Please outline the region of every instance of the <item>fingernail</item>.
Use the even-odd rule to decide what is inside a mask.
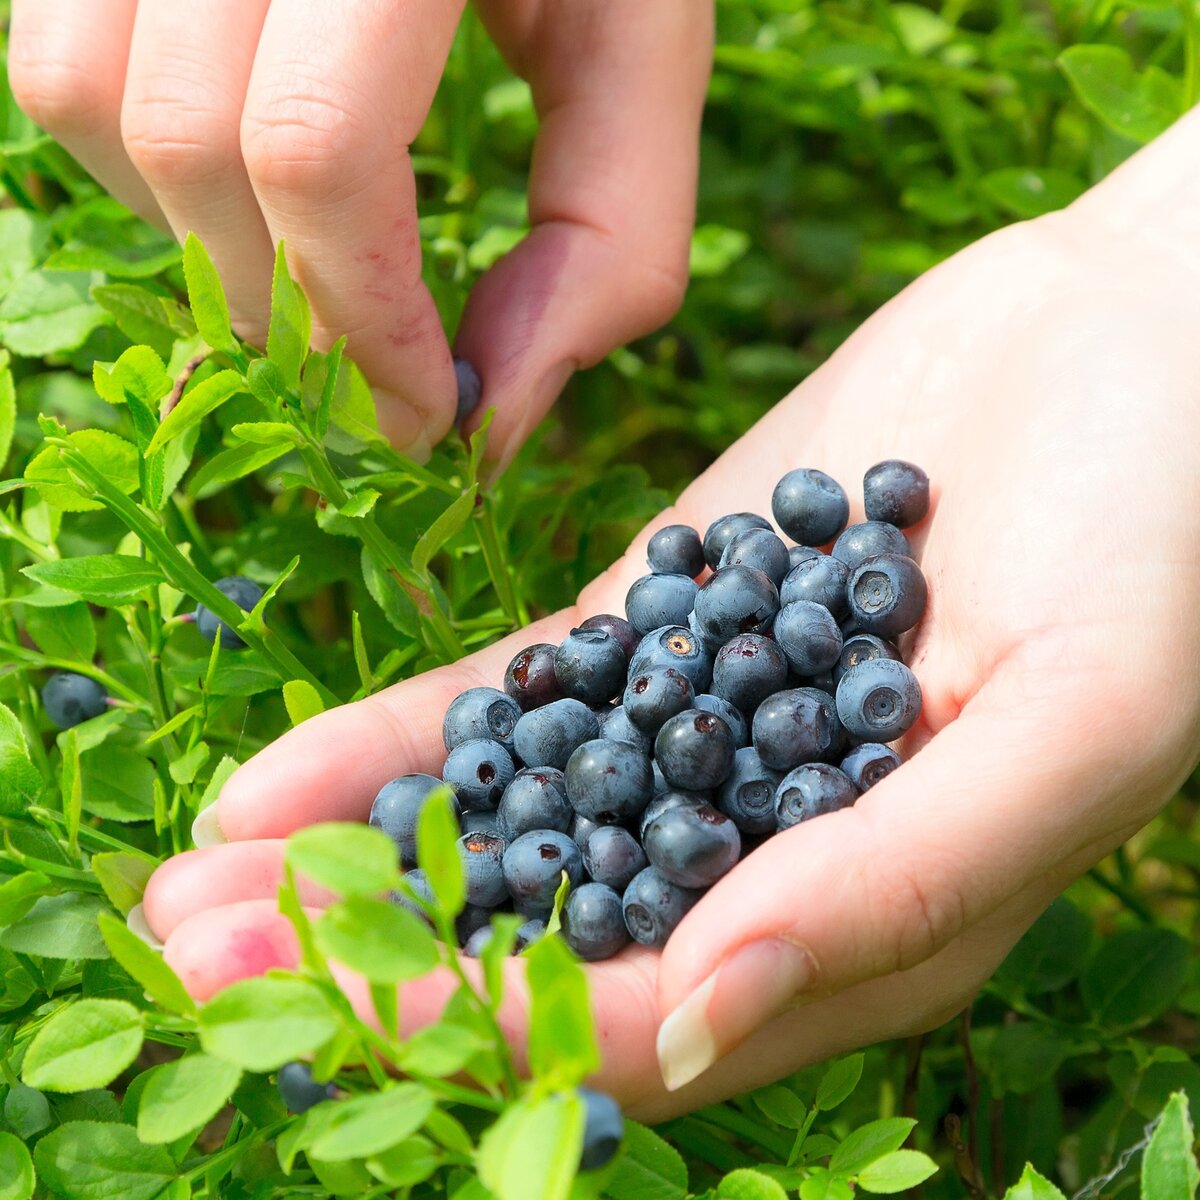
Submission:
[[[164,944],[151,930],[145,917],[143,904],[139,902],[132,907],[127,915],[126,922],[127,926],[132,933],[153,949],[161,950]]]
[[[801,947],[775,938],[748,944],[733,953],[662,1022],[657,1039],[657,1052],[661,1073],[668,1091],[675,1091],[692,1081],[769,1020],[781,1013],[812,984],[814,973],[811,955]]]
[[[218,822],[217,807],[215,803],[205,808],[198,813],[192,824],[191,832],[192,840],[196,848],[206,848],[226,843],[228,840],[223,833]]]

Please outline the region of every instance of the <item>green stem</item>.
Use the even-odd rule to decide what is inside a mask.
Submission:
[[[529,623],[529,615],[518,595],[501,546],[495,521],[492,500],[482,492],[477,499],[474,516],[476,520],[481,548],[494,589],[507,617],[515,628]]]
[[[24,672],[16,672],[16,678],[18,715],[25,730],[26,740],[38,768],[44,780],[49,783],[53,780],[54,774],[36,719],[36,706],[32,689]],[[14,618],[5,606],[0,611],[0,628],[8,644],[16,644],[19,636]]]
[[[789,1155],[790,1141],[786,1136],[774,1134],[760,1123],[747,1117],[725,1105],[715,1105],[697,1111],[693,1116],[728,1132],[765,1150],[781,1162],[786,1161]]]
[[[68,671],[90,677],[103,685],[110,694],[116,694],[128,701],[140,711],[150,712],[151,708],[138,693],[100,668],[73,660],[47,656],[15,643],[0,640],[0,650],[31,665],[49,669]]]
[[[1136,894],[1119,882],[1109,878],[1097,868],[1091,868],[1087,873],[1089,879],[1111,894],[1143,922],[1150,925],[1155,923],[1154,915]]]

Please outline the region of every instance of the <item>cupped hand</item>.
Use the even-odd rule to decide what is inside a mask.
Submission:
[[[849,809],[799,825],[771,839],[705,894],[660,954],[635,948],[588,968],[604,1063],[599,1081],[641,1117],[654,1119],[765,1083],[815,1059],[934,1026],[961,1007],[1054,894],[1150,819],[1193,766],[1200,743],[1200,622],[1200,395],[1194,349],[1200,342],[1199,270],[1172,246],[1167,184],[1146,190],[1154,150],[1066,213],[1001,231],[932,271],[875,316],[826,364],[730,449],[570,609],[459,663],[306,722],[236,771],[217,802],[216,819],[229,843],[183,855],[162,865],[146,893],[145,912],[171,963],[201,997],[237,978],[296,960],[289,923],[275,909],[283,837],[318,819],[365,819],[377,787],[398,773],[441,769],[440,715],[464,687],[498,684],[511,655],[529,642],[556,641],[585,614],[621,610],[653,527],[676,521],[703,526],[727,510],[769,511],[770,485],[790,467],[815,465],[854,488],[868,466],[890,456],[921,463],[933,481],[934,507],[912,538],[930,585],[929,608],[906,653],[924,689],[924,713],[904,745],[906,762]],[[410,1026],[436,1014],[450,984],[436,977],[410,986],[400,1009]],[[513,959],[505,1024],[516,1045],[523,1037],[522,960]],[[1149,202],[1160,205],[1152,228],[1125,216]],[[344,985],[369,1014],[366,985],[347,974]]]
[[[464,1],[287,0],[14,0],[8,63],[11,85],[23,110],[64,144],[97,179],[136,212],[182,239],[190,229],[204,241],[222,275],[238,332],[253,344],[263,345],[275,244],[285,239],[290,267],[313,303],[315,344],[323,350],[340,334],[376,390],[382,427],[398,446],[421,458],[455,421],[456,387],[450,349],[432,298],[422,281],[416,188],[409,149],[430,110]],[[489,452],[503,463],[548,409],[572,369],[653,328],[673,314],[686,282],[697,168],[699,124],[711,56],[712,6],[687,0],[478,1],[479,12],[506,59],[530,82],[540,123],[529,187],[530,235],[475,285],[455,345],[483,377],[483,404],[497,409]]]

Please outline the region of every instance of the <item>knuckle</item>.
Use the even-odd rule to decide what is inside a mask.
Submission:
[[[876,901],[893,931],[889,952],[895,956],[887,965],[890,970],[904,971],[926,960],[951,941],[965,926],[965,902],[960,892],[931,859],[907,864],[896,862],[876,878]]]
[[[161,101],[139,99],[125,104],[121,118],[121,134],[127,155],[143,177],[152,184],[185,186],[208,183],[229,169],[230,164],[237,161],[237,143],[229,124],[217,115]]]
[[[115,123],[116,113],[98,72],[92,70],[85,58],[77,54],[33,55],[27,51],[15,52],[9,58],[9,79],[14,98],[22,111],[41,128],[57,137],[92,134]]]
[[[638,321],[645,329],[653,329],[669,320],[678,310],[684,298],[689,278],[687,252],[665,255],[660,252],[641,260],[635,291]]]
[[[247,169],[257,188],[283,195],[313,196],[341,190],[354,182],[349,165],[358,160],[356,149],[361,143],[359,126],[343,106],[320,94],[292,95],[274,102],[248,106],[240,125],[240,148]]]

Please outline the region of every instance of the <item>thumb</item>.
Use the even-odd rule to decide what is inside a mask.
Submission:
[[[1097,792],[1129,786],[1128,730],[1064,729],[1063,688],[1030,688],[1027,678],[1019,691],[993,680],[924,748],[847,809],[806,822],[771,838],[715,886],[689,914],[664,949],[659,978],[660,1029],[657,1046],[664,1081],[670,1091],[682,1087],[786,1009],[841,992],[854,984],[915,967],[1035,880],[1061,886],[1127,835],[1132,805],[1096,806]]]

